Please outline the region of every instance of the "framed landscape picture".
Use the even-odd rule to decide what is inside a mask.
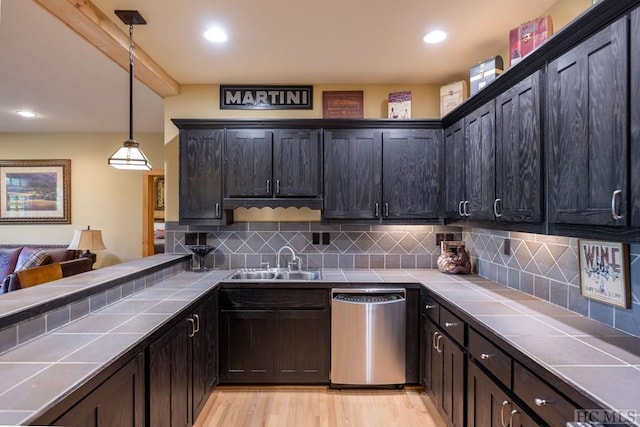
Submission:
[[[70,223],[70,166],[71,160],[0,160],[0,224],[5,223]]]
[[[590,240],[579,240],[578,244],[579,250],[580,293],[585,297],[605,303],[624,308],[630,308],[630,295],[629,262],[628,244],[615,242],[605,242]]]

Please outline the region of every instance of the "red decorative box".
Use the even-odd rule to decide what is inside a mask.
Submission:
[[[525,23],[516,28],[512,29],[509,34],[509,46],[510,66],[514,65],[542,44],[552,35],[553,31],[552,21],[550,16],[546,16]]]

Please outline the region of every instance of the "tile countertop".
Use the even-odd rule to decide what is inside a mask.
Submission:
[[[439,296],[474,318],[514,347],[594,400],[610,408],[640,410],[640,395],[636,386],[640,383],[640,338],[634,337],[538,299],[475,276],[448,276],[433,270],[323,270],[322,282],[421,283]],[[0,376],[6,385],[0,395],[0,424],[12,425],[29,423],[132,349],[171,318],[230,275],[232,271],[220,270],[205,273],[185,272],[178,274],[10,351],[0,355]]]

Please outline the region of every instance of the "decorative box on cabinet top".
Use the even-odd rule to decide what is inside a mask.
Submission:
[[[550,16],[545,16],[525,23],[516,28],[512,29],[509,34],[509,47],[510,65],[512,66],[516,64],[526,56],[537,48],[547,40],[552,35],[553,31],[552,21]]]
[[[498,55],[481,62],[470,68],[470,95],[472,96],[475,94],[502,73],[504,68],[502,57]]]
[[[466,81],[462,80],[442,86],[440,90],[440,108],[441,116],[445,116],[468,98],[468,87]]]

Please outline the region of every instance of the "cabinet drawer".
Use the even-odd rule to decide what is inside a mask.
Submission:
[[[492,343],[473,329],[469,327],[469,339],[468,346],[470,354],[479,364],[483,366],[503,383],[507,387],[511,387],[511,358]]]
[[[440,307],[440,319],[439,323],[442,327],[459,345],[464,346],[465,344],[465,323],[460,319],[448,310],[443,307]]]
[[[519,398],[546,422],[552,426],[564,426],[568,422],[574,420],[574,410],[579,409],[534,374],[515,361],[514,366],[514,385],[513,390]]]
[[[430,319],[437,323],[439,322],[440,312],[440,305],[435,300],[430,297],[423,294],[421,298],[422,309],[422,313],[427,315]]]
[[[222,310],[245,309],[296,309],[327,308],[329,303],[329,295],[327,290],[319,289],[258,289],[252,288],[250,289],[225,289],[220,294],[220,306]]]

